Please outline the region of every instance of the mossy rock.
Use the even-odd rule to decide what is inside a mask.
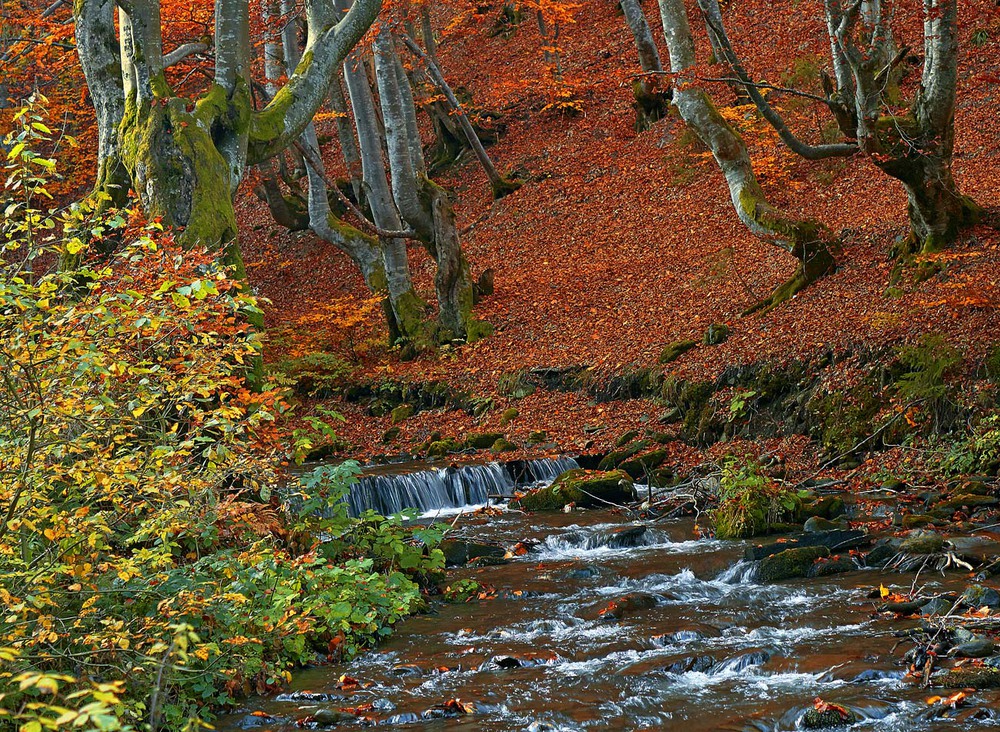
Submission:
[[[995,497],[975,494],[968,494],[958,495],[938,504],[934,509],[951,513],[966,508],[971,509],[994,506],[1000,504],[1000,500]]]
[[[931,516],[924,514],[912,514],[902,517],[902,525],[904,529],[910,529],[923,528],[934,524],[937,519]]]
[[[427,455],[430,457],[442,457],[450,453],[459,451],[462,447],[457,441],[451,438],[440,440],[432,441],[427,448]]]
[[[978,666],[966,665],[946,672],[937,674],[932,677],[933,685],[950,688],[971,688],[979,690],[990,689],[1000,689],[1000,670],[991,666]]]
[[[915,531],[908,536],[899,546],[899,551],[908,554],[922,555],[933,554],[941,551],[943,547],[944,539],[941,535],[933,532]]]
[[[411,417],[415,414],[415,408],[409,404],[405,404],[397,407],[392,410],[390,415],[391,419],[391,423],[395,425],[400,423]]]
[[[506,553],[505,549],[499,546],[455,539],[449,539],[441,542],[439,547],[444,555],[447,566],[459,566],[478,559],[483,558],[498,560],[502,560]]]
[[[803,526],[803,531],[807,533],[815,533],[848,529],[849,527],[846,520],[834,521],[818,516],[813,516],[806,520]]]
[[[857,568],[852,559],[848,555],[835,558],[823,559],[813,564],[809,571],[808,577],[824,577],[843,573],[853,571]]]
[[[843,515],[846,511],[846,507],[843,499],[839,496],[826,496],[814,500],[808,503],[804,503],[799,513],[800,518],[819,517],[825,519],[834,519]]]
[[[647,449],[650,445],[649,441],[645,440],[640,440],[608,453],[600,462],[598,466],[599,470],[611,470],[619,466],[622,462]]]
[[[816,560],[830,556],[830,550],[824,546],[812,546],[784,550],[761,560],[756,571],[756,580],[763,582],[775,582],[788,579],[803,578],[809,575]]]
[[[401,432],[401,428],[397,426],[394,426],[385,431],[382,436],[382,443],[389,443],[395,441],[399,436]]]
[[[671,343],[662,350],[658,360],[659,364],[668,364],[678,359],[681,355],[694,348],[698,345],[697,341],[691,340],[682,340]]]
[[[512,507],[528,510],[559,510],[570,504],[583,508],[606,507],[609,503],[618,505],[635,501],[637,495],[633,484],[628,474],[623,471],[590,471],[578,468],[569,470],[560,475],[551,485],[529,493],[511,503]]]
[[[646,478],[655,469],[662,465],[669,456],[669,451],[664,448],[660,448],[629,459],[619,464],[618,468],[626,472],[634,480],[638,480]]]
[[[505,438],[501,437],[494,442],[490,448],[492,452],[497,453],[516,451],[517,447]]]
[[[707,346],[713,346],[722,344],[729,338],[730,332],[728,325],[721,323],[710,324],[703,337],[703,344]]]
[[[815,709],[810,709],[803,716],[801,720],[801,727],[804,729],[825,729],[848,726],[860,721],[859,715],[848,709],[846,719],[842,713],[836,710],[829,710],[821,712]]]
[[[508,424],[518,418],[519,414],[519,410],[515,408],[509,408],[503,412],[501,416],[501,420],[502,424]]]
[[[498,389],[501,394],[508,397],[516,399],[522,399],[534,393],[536,389],[536,385],[531,380],[527,371],[523,370],[519,370],[501,376],[498,383]]]
[[[537,430],[529,433],[527,440],[528,444],[540,444],[546,442],[548,438],[546,431],[542,430]]]
[[[615,444],[616,450],[624,447],[638,438],[640,433],[636,430],[629,430],[624,433],[616,440]]]
[[[478,450],[489,449],[499,440],[506,436],[502,433],[490,433],[473,433],[466,436],[465,443],[466,447]]]

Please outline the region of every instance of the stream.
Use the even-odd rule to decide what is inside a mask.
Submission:
[[[904,680],[903,646],[893,652],[897,632],[917,626],[918,619],[889,619],[874,612],[880,600],[870,594],[882,582],[907,589],[914,576],[864,568],[828,577],[763,584],[753,581],[752,565],[743,559],[746,542],[698,539],[692,518],[633,524],[611,510],[590,511],[526,514],[510,511],[459,517],[454,533],[469,540],[528,545],[529,551],[503,565],[449,570],[450,583],[469,577],[495,589],[489,598],[463,604],[435,604],[431,612],[402,621],[386,643],[346,664],[300,671],[286,694],[262,700],[219,721],[219,730],[355,729],[372,726],[420,730],[678,730],[682,732],[792,730],[805,728],[803,717],[816,698],[849,708],[859,719],[850,730],[1000,730],[999,692],[977,691],[957,710],[924,702],[934,692]],[[929,591],[961,590],[968,575],[929,573],[920,579]],[[338,688],[342,673],[359,681],[357,688]],[[337,711],[366,705],[359,717]]]

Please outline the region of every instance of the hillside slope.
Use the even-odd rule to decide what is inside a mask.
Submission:
[[[640,134],[634,131],[629,81],[638,70],[632,41],[617,6],[607,0],[584,0],[560,38],[567,84],[575,89],[583,113],[569,118],[543,110],[548,86],[537,29],[527,20],[510,39],[488,36],[492,15],[470,16],[443,36],[439,53],[447,77],[473,94],[474,104],[502,112],[507,131],[490,152],[500,170],[521,172],[527,183],[517,192],[493,204],[484,175],[472,162],[445,173],[439,180],[454,191],[467,254],[475,274],[489,267],[496,273],[496,293],[479,304],[476,315],[494,325],[495,335],[479,343],[407,361],[370,344],[382,334],[374,312],[367,324],[353,328],[360,377],[442,381],[494,400],[494,408],[478,419],[459,411],[424,412],[407,420],[391,445],[379,442],[391,420],[342,403],[348,422],[341,430],[358,454],[405,452],[435,430],[450,434],[499,425],[500,413],[514,404],[521,414],[507,431],[516,442],[543,429],[564,449],[599,448],[644,415],[658,414],[651,403],[622,402],[596,403],[587,394],[540,391],[515,402],[498,394],[498,383],[504,374],[539,366],[587,366],[604,375],[655,364],[664,346],[684,338],[700,341],[710,323],[726,323],[732,334],[723,345],[693,349],[667,368],[682,378],[706,378],[734,365],[875,347],[887,349],[925,333],[940,333],[971,357],[981,356],[998,326],[1000,235],[987,224],[974,228],[948,253],[945,271],[920,284],[909,277],[888,293],[890,246],[907,232],[904,192],[866,160],[803,162],[788,155],[748,109],[738,112],[766,190],[776,204],[821,220],[844,237],[838,270],[769,314],[739,315],[793,272],[794,260],[751,236],[734,216],[720,171],[673,115]],[[361,280],[345,257],[311,235],[275,231],[260,203],[247,197],[239,204],[250,275],[256,290],[271,301],[265,317],[273,330],[269,361],[313,350],[344,351],[343,331],[329,302],[356,303],[368,297]],[[964,3],[956,171],[962,190],[994,212],[1000,177],[1000,127],[995,110],[1000,93],[1000,13],[991,1]],[[756,78],[792,80],[814,90],[828,40],[811,1],[768,13],[738,2],[730,9],[730,33]],[[815,139],[826,120],[809,106],[792,107],[803,136]],[[431,295],[432,262],[416,246],[410,249],[419,288]],[[905,27],[902,41],[919,46],[919,26]],[[582,427],[598,424],[609,428],[593,438],[583,434]],[[722,104],[730,93],[723,87],[712,89]],[[325,153],[332,163],[340,154],[333,148]]]

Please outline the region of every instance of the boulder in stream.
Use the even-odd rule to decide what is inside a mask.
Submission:
[[[528,493],[511,502],[512,507],[530,511],[547,510],[559,510],[570,504],[583,508],[592,508],[634,502],[636,498],[635,488],[629,476],[624,471],[592,471],[576,468],[562,473],[551,485]]]
[[[966,606],[972,608],[980,608],[984,606],[991,608],[996,608],[1000,607],[1000,594],[994,589],[983,585],[973,584],[966,588],[961,597],[962,603]]]
[[[770,556],[793,548],[816,547],[824,547],[832,553],[842,552],[862,546],[870,541],[870,537],[862,530],[832,530],[790,535],[781,541],[770,544],[752,546],[746,547],[745,556],[747,560],[760,560]]]
[[[809,546],[805,547],[787,549],[761,559],[754,576],[760,582],[773,582],[796,578],[803,578],[808,576],[816,560],[830,556],[830,550],[824,546]]]
[[[935,686],[951,688],[996,689],[1000,688],[1000,669],[988,665],[978,666],[969,664],[933,675],[931,680]]]

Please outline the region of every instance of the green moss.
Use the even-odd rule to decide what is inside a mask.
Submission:
[[[516,419],[519,415],[519,410],[513,407],[504,411],[501,416],[501,424],[508,424]]]
[[[729,327],[723,323],[716,323],[709,326],[705,333],[703,340],[703,344],[707,346],[719,345],[728,339],[730,332]]]
[[[760,560],[756,573],[756,580],[764,582],[773,582],[796,578],[803,578],[809,575],[811,569],[816,560],[830,556],[830,550],[824,546],[817,546],[788,549]]]
[[[662,364],[670,363],[678,359],[681,355],[694,348],[698,345],[697,341],[691,340],[679,340],[670,344],[663,349],[659,357],[658,362]]]
[[[505,438],[502,433],[495,433],[489,432],[487,433],[472,433],[467,436],[464,444],[466,447],[478,450],[491,448],[498,440]]]
[[[390,414],[392,424],[398,424],[404,421],[414,415],[415,409],[412,405],[404,404],[393,409]]]
[[[562,474],[551,485],[529,493],[513,502],[511,506],[527,510],[558,510],[572,503],[581,508],[606,507],[610,504],[620,504],[634,501],[636,497],[635,489],[628,475],[622,471],[612,471],[608,472],[573,469]]]
[[[517,450],[517,446],[505,438],[501,437],[496,440],[492,445],[490,449],[495,453],[509,452]]]

